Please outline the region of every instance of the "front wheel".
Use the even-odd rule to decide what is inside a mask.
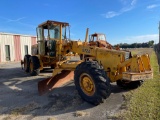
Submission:
[[[103,100],[109,97],[111,91],[109,90],[111,89],[110,86],[109,78],[105,75],[103,74],[105,73],[104,70],[99,67],[97,67],[97,63],[88,61],[87,62],[83,62],[77,66],[75,71],[74,74],[75,85],[78,92],[81,97],[86,101],[95,105],[97,105],[103,102]]]

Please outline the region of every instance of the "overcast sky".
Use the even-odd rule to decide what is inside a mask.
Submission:
[[[47,20],[54,20],[58,21],[69,22],[71,26],[71,39],[79,39],[83,40],[85,37],[85,33],[87,26],[89,29],[89,33],[91,34],[96,32],[101,33],[105,33],[107,37],[107,41],[112,44],[123,43],[146,42],[150,40],[154,40],[158,44],[158,27],[160,19],[160,0],[0,0],[0,32],[5,32],[23,34],[37,35],[35,30],[37,25]]]

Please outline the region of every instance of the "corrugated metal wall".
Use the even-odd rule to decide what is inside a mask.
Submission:
[[[36,41],[36,37],[32,36],[22,35],[17,35],[5,33],[0,33],[0,62],[6,62],[6,47],[4,46],[9,45],[10,49],[9,52],[10,50],[10,61],[19,61],[24,59],[25,54],[26,50],[25,52],[25,47],[28,46],[28,54],[31,54],[31,45],[38,43]]]
[[[25,45],[28,45],[28,54],[31,54],[31,37],[25,36],[20,36],[21,44],[20,42],[21,48],[21,56],[22,54],[21,59],[24,59],[25,53]]]
[[[37,44],[37,42],[36,37],[31,37],[31,41],[32,41],[31,45]]]
[[[14,35],[14,40],[15,54],[15,61],[20,61],[21,59],[21,50],[20,39],[20,35]]]
[[[9,45],[10,47],[10,61],[14,61],[15,59],[14,60],[15,56],[15,51],[14,53],[15,49],[14,44],[13,35],[8,35],[10,34],[6,35],[8,34],[1,34],[1,62],[6,62],[6,54],[5,45]]]

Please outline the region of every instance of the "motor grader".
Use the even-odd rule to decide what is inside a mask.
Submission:
[[[91,35],[89,42],[88,39],[88,28],[86,32],[85,41],[75,40],[71,40],[70,38],[69,23],[49,20],[37,26],[37,45],[32,46],[32,55],[26,55],[24,58],[24,65],[25,71],[30,72],[32,76],[39,73],[36,71],[43,70],[44,65],[54,65],[54,69],[51,77],[46,79],[39,82],[38,85],[39,94],[41,95],[48,91],[60,86],[65,83],[71,80],[74,80],[74,83],[79,94],[84,100],[90,103],[97,105],[101,103],[109,96],[111,92],[111,88],[110,83],[113,82],[117,82],[117,85],[124,87],[128,86],[132,83],[139,85],[141,80],[149,79],[152,78],[152,72],[150,63],[150,59],[148,54],[138,55],[131,55],[131,52],[127,51],[123,51],[118,49],[113,49],[111,45],[103,38],[103,34],[98,34],[96,33]],[[81,55],[81,59],[73,60],[70,57],[76,54]]]

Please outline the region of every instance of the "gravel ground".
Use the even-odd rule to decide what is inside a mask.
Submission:
[[[121,106],[123,102],[123,97],[122,95],[124,91],[118,87],[114,84],[112,84],[112,92],[110,96],[104,103],[97,106],[94,106],[82,100],[78,94],[72,81],[63,87],[57,88],[50,92],[42,96],[38,95],[37,87],[37,83],[47,77],[51,75],[52,70],[50,69],[46,72],[39,75],[40,76],[33,77],[23,71],[20,66],[20,63],[6,63],[4,64],[0,64],[0,119],[3,120],[23,120],[21,119],[28,120],[67,120],[65,119],[72,120],[84,120],[82,119],[88,120],[92,119],[93,120],[99,120],[114,119],[114,114],[118,111]]]

